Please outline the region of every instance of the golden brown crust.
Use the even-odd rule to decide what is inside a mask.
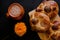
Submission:
[[[58,14],[59,10],[58,4],[54,1],[44,1],[46,2],[42,2],[37,8],[38,11],[39,9],[43,11],[39,11],[42,12],[49,16],[50,18],[51,19],[52,19]]]
[[[31,24],[31,27],[34,31],[36,31],[38,34],[41,40],[60,40],[60,18],[58,14],[59,10],[58,4],[55,1],[52,0],[44,0],[37,8],[29,12],[29,17],[30,17],[30,24]],[[33,22],[33,23],[31,23],[32,22],[32,19],[35,19]],[[56,32],[56,31],[59,31],[59,32]],[[51,38],[51,36],[54,36]],[[38,21],[36,21],[37,19]],[[59,36],[58,36],[59,33]],[[57,35],[57,36],[54,35]],[[53,34],[55,34],[53,35]],[[38,19],[39,19],[39,20]],[[34,24],[33,23],[34,23]],[[55,37],[56,37],[56,38]],[[55,39],[54,39],[55,38]]]
[[[58,34],[60,34],[60,18],[58,14],[59,10],[58,4],[55,1],[48,0],[48,1],[47,0],[41,3],[39,6],[35,9],[34,10],[29,12],[29,17],[30,17],[30,24],[31,24],[31,28],[37,32],[41,40],[52,40],[51,36],[56,33],[57,36],[54,35],[56,37],[56,40],[60,40],[60,35],[58,36]],[[33,24],[31,23],[32,21],[31,21],[33,18],[36,19],[34,22],[35,24]],[[56,31],[59,31],[59,32],[56,32]],[[36,20],[38,20],[38,22]],[[56,23],[55,21],[57,21]],[[50,27],[48,28],[48,26]],[[54,36],[53,39],[54,39]],[[39,22],[41,22],[39,23]],[[44,24],[42,25],[42,24]],[[45,25],[45,24],[47,24]],[[47,26],[47,28],[46,27]],[[47,30],[47,29],[49,29]],[[46,15],[46,16],[45,16]],[[39,20],[38,19],[39,19]],[[36,22],[35,21],[36,21]]]
[[[31,28],[38,32],[45,32],[49,29],[51,25],[50,24],[50,20],[48,16],[43,13],[40,13],[33,10],[34,11],[29,12],[30,21],[30,25],[33,27]]]
[[[60,40],[60,30],[57,31],[50,34],[52,35],[49,36],[49,40]]]

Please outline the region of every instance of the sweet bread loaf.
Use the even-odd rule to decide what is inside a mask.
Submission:
[[[41,40],[60,40],[60,18],[58,14],[59,10],[58,4],[55,1],[52,0],[45,0],[35,9],[29,12],[29,17],[30,17],[30,25],[31,25],[31,28],[33,31],[36,31],[40,38]],[[51,38],[51,36],[56,35],[58,35],[52,38]],[[59,35],[59,36],[58,36]],[[55,38],[56,37],[56,38]],[[54,38],[55,38],[55,39]]]

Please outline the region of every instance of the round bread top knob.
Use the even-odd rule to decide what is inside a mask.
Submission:
[[[24,14],[24,10],[23,6],[18,3],[14,3],[10,5],[8,9],[8,15],[12,17],[13,18],[17,19],[17,20],[22,18],[22,17]]]

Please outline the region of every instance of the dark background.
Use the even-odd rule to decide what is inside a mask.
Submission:
[[[43,0],[0,0],[0,40],[40,40],[39,35],[38,37],[37,33],[32,31],[30,26],[29,23],[29,19],[28,12],[32,10],[38,6]],[[6,15],[8,8],[10,4],[15,3],[15,2],[19,3],[23,6],[25,10],[25,14],[23,18],[22,19],[18,21],[11,18],[7,18]],[[26,23],[27,29],[27,30],[26,34],[22,37],[17,36],[14,31],[14,26],[17,22],[21,22],[21,21]],[[59,4],[60,0],[55,0],[58,4],[59,6],[59,10],[60,8],[60,2]],[[60,12],[59,11],[59,13],[60,13]]]

